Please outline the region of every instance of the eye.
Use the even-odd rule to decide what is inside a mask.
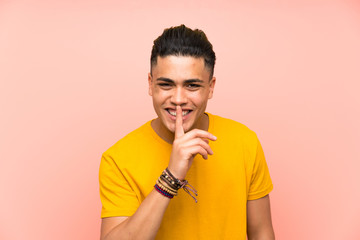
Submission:
[[[158,83],[158,87],[159,86],[164,89],[170,89],[171,88],[171,84],[167,83]]]
[[[199,85],[197,84],[189,84],[186,86],[190,89],[196,89],[202,86]]]

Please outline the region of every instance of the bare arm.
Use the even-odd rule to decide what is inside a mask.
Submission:
[[[138,209],[133,216],[129,217],[111,217],[102,219],[101,232],[101,240],[124,239],[154,239],[159,228],[164,214],[167,207],[170,201],[170,199],[153,190],[146,198],[142,203]]]
[[[162,219],[171,199],[164,196],[155,190],[153,190],[145,199],[134,214],[129,217],[111,217],[102,219],[101,232],[101,240],[146,239],[154,239],[160,226]],[[176,112],[177,110],[175,137],[172,151],[168,168],[174,175],[176,177],[183,180],[191,166],[193,159],[196,154],[201,154],[206,159],[208,154],[212,154],[213,152],[208,144],[208,140],[215,140],[216,138],[208,132],[196,129],[185,134],[182,125],[182,112],[181,107],[177,107]]]
[[[274,240],[275,238],[273,229],[272,224],[270,208],[270,203],[269,194],[264,197],[256,200],[251,200],[247,202],[247,232],[249,240]]]

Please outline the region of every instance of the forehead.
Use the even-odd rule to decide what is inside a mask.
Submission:
[[[152,74],[158,77],[165,77],[173,79],[189,79],[193,78],[204,79],[208,79],[210,75],[209,70],[205,66],[205,61],[203,57],[197,58],[189,56],[177,56],[172,55],[164,57],[157,57],[157,63],[152,69]]]

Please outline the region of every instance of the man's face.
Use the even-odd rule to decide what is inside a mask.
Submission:
[[[207,123],[207,119],[204,114],[208,100],[212,97],[215,84],[215,78],[210,79],[210,74],[209,69],[205,67],[205,63],[203,58],[197,58],[186,56],[168,56],[166,57],[158,57],[156,66],[153,66],[152,73],[148,75],[149,85],[149,95],[152,96],[154,108],[159,118],[156,123],[159,134],[169,132],[174,133],[175,129],[176,111],[176,105],[181,106],[183,113],[183,127],[185,132],[195,128],[204,129]]]

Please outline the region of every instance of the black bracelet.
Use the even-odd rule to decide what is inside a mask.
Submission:
[[[188,181],[184,179],[185,180],[180,180],[175,177],[169,170],[167,167],[163,172],[161,176],[162,177],[163,177],[165,181],[169,184],[169,186],[176,188],[177,190],[181,188],[183,188],[185,192],[187,192],[195,201],[197,204],[197,200],[195,196],[198,196],[196,189],[188,183]]]
[[[167,180],[169,176],[171,179],[171,183],[176,189],[180,189],[182,186],[182,181],[178,179],[170,172],[168,168],[166,168],[163,173],[164,173],[165,180],[166,178]]]

